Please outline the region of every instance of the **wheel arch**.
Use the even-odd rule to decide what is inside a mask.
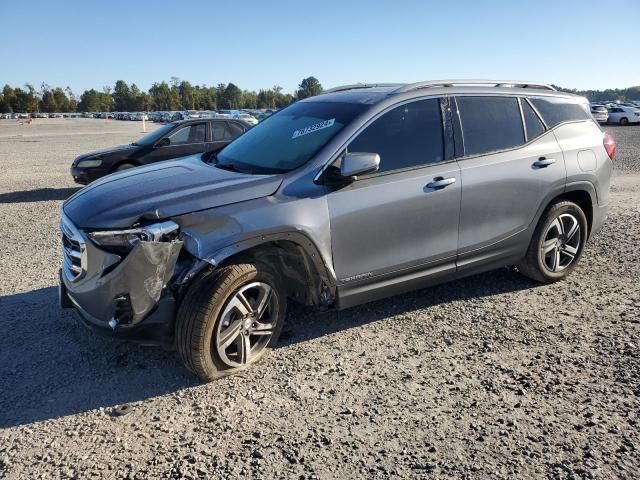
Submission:
[[[288,296],[299,303],[322,308],[327,308],[334,303],[336,291],[336,282],[335,275],[331,266],[326,265],[315,243],[302,233],[296,232],[284,232],[277,234],[265,235],[233,244],[214,253],[208,261],[216,268],[240,261],[249,261],[257,263],[267,263],[273,267],[283,280]]]
[[[546,210],[554,203],[561,200],[568,200],[577,204],[583,211],[587,219],[588,235],[590,236],[593,220],[594,207],[597,203],[597,195],[595,187],[591,182],[585,181],[581,181],[571,183],[566,185],[563,191],[552,194],[548,200],[543,205],[537,213],[535,221],[532,226],[535,227]]]

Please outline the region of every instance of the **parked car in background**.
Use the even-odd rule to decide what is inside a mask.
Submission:
[[[608,107],[608,111],[609,115],[608,120],[609,123],[615,123],[620,125],[624,125],[636,123],[640,123],[640,109],[631,107],[618,105],[619,106]]]
[[[609,116],[608,110],[605,106],[601,105],[591,105],[591,112],[594,118],[600,123],[607,123]]]
[[[196,119],[170,123],[162,126],[133,143],[91,152],[78,156],[73,162],[71,168],[71,174],[75,182],[81,184],[87,184],[110,173],[156,162],[186,156],[208,152],[217,152],[252,126],[239,120],[207,119]]]
[[[251,115],[247,113],[239,113],[231,116],[231,118],[238,119],[243,121],[251,125],[256,125],[258,124],[258,120],[254,117]]]
[[[609,182],[616,145],[590,115],[586,99],[531,82],[446,80],[413,84],[344,86],[292,104],[238,138],[207,163],[193,157],[116,174],[76,193],[63,204],[61,226],[64,247],[59,299],[63,307],[76,309],[86,324],[111,335],[174,346],[186,366],[206,381],[241,371],[261,359],[280,336],[289,299],[322,309],[341,309],[422,287],[510,265],[537,282],[549,284],[566,278],[577,267],[586,243],[607,220]]]

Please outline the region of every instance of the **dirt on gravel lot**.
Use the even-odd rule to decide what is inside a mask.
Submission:
[[[61,259],[57,226],[61,202],[76,189],[67,170],[75,154],[132,140],[141,135],[141,123],[81,119],[50,119],[23,126],[0,120],[0,350],[0,477],[13,478],[406,478],[639,478],[640,466],[640,126],[606,128],[616,138],[618,147],[608,223],[587,248],[579,267],[566,282],[540,287],[508,268],[339,312],[320,314],[301,307],[291,307],[280,345],[260,364],[239,375],[203,385],[179,363],[174,353],[103,338],[79,325],[73,312],[57,307],[57,272]],[[131,412],[118,417],[115,406],[131,404]]]

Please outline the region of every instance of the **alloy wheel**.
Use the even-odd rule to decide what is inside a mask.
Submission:
[[[244,366],[251,362],[268,344],[275,330],[278,312],[278,301],[277,294],[271,286],[263,282],[253,282],[239,288],[228,300],[219,320],[216,334],[212,343],[220,359],[227,365],[235,368]]]
[[[579,220],[573,215],[569,213],[565,213],[558,216],[547,228],[543,237],[543,241],[540,248],[540,254],[542,262],[549,271],[554,272],[559,272],[570,266],[574,261],[579,252],[581,244],[581,229]]]

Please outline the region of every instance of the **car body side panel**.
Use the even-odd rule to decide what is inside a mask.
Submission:
[[[604,135],[601,128],[592,121],[568,123],[555,128],[554,133],[564,153],[567,171],[567,183],[586,182],[593,184],[597,196],[596,201],[599,206],[606,206],[609,202],[608,193],[612,166],[612,162],[608,156],[603,144]]]
[[[313,195],[303,198],[286,196],[279,194],[174,217],[175,222],[180,225],[185,249],[194,256],[212,264],[217,265],[230,256],[248,248],[273,241],[291,241],[301,246],[315,262],[320,271],[325,270],[329,282],[334,286],[336,282],[331,256],[331,241],[328,209],[325,196]]]
[[[362,178],[348,186],[329,194],[328,200],[331,222],[333,258],[340,283],[355,281],[359,278],[373,278],[416,266],[440,261],[456,256],[460,195],[460,177],[458,164],[454,161],[409,170]],[[438,178],[451,178],[456,182],[440,190],[426,186]]]
[[[527,229],[531,223],[540,204],[550,191],[556,190],[564,185],[566,174],[562,152],[552,132],[548,132],[522,147],[503,152],[484,155],[460,160],[462,183],[462,192],[459,245],[459,256],[475,250],[495,245]],[[543,168],[538,168],[533,165],[538,159],[542,158],[555,159],[555,163]]]

